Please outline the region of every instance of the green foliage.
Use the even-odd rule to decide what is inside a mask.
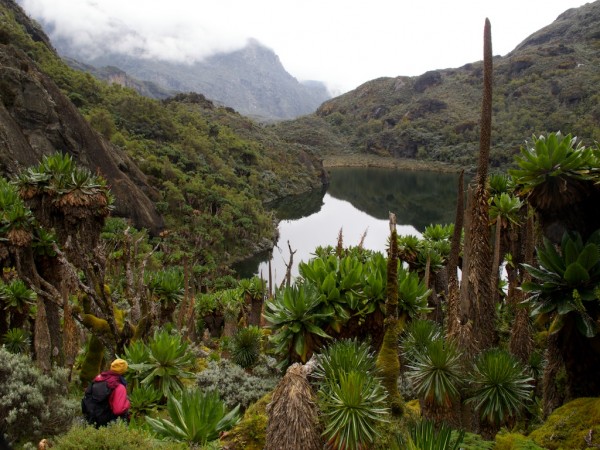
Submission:
[[[316,347],[316,337],[328,339],[329,335],[322,329],[329,314],[320,309],[321,301],[316,289],[310,284],[304,284],[299,286],[294,285],[282,290],[278,290],[273,298],[265,302],[265,309],[264,316],[269,325],[275,332],[272,336],[272,341],[275,346],[275,351],[282,354],[295,356],[304,362]]]
[[[134,389],[131,389],[128,396],[131,404],[131,412],[134,416],[147,415],[151,412],[156,410],[162,399],[164,393],[150,385],[146,386],[139,386]]]
[[[491,202],[489,212],[491,221],[495,221],[500,217],[501,222],[514,224],[518,224],[519,220],[518,214],[524,204],[519,198],[504,192],[491,198],[490,201]]]
[[[545,450],[538,445],[532,440],[520,434],[516,433],[501,432],[496,435],[495,439],[496,445],[494,446],[494,450]]]
[[[119,85],[102,82],[87,74],[70,68],[42,42],[35,42],[23,26],[13,19],[8,6],[2,5],[3,27],[11,44],[22,50],[35,60],[37,67],[52,79],[96,130],[131,157],[159,193],[159,199],[153,199],[165,217],[166,228],[178,231],[167,238],[170,249],[190,252],[191,259],[204,266],[208,273],[202,282],[208,284],[219,275],[219,268],[247,256],[256,249],[256,244],[275,237],[276,226],[271,213],[264,207],[267,201],[307,191],[322,186],[320,175],[322,167],[315,154],[303,148],[289,145],[269,128],[258,124],[226,107],[216,106],[198,94],[181,94],[161,102],[147,98]],[[8,103],[8,95],[2,97]]]
[[[260,362],[250,370],[245,370],[228,360],[224,359],[218,362],[208,361],[208,367],[196,375],[196,383],[201,389],[206,390],[218,388],[220,396],[230,409],[239,404],[242,410],[244,410],[275,388],[282,374],[275,367],[276,361],[272,358],[261,356]]]
[[[544,239],[543,247],[537,247],[537,256],[539,267],[523,264],[524,268],[531,274],[534,280],[529,282],[523,283],[522,288],[528,295],[527,302],[532,306],[532,316],[545,316],[552,321],[549,330],[553,334],[562,328],[566,316],[570,314],[574,315],[578,330],[587,337],[595,336],[598,331],[598,327],[589,311],[599,298],[598,287],[600,280],[600,229],[592,234],[585,245],[579,233],[564,233],[559,252],[549,240]]]
[[[18,312],[20,314],[26,313],[34,304],[37,297],[34,291],[28,288],[22,280],[18,279],[14,279],[9,283],[7,284],[0,282],[0,299],[4,304],[4,309],[6,310]]]
[[[220,433],[234,426],[239,420],[239,406],[228,412],[224,403],[220,400],[218,392],[214,391],[204,392],[198,389],[186,389],[181,392],[180,396],[172,396],[168,398],[167,409],[170,420],[159,418],[145,417],[147,421],[156,433],[161,436],[184,442],[203,445],[218,438]]]
[[[426,404],[446,407],[450,407],[454,401],[460,397],[460,389],[463,383],[462,366],[461,362],[462,354],[453,342],[438,338],[426,345],[424,351],[414,353],[414,360],[409,363],[407,375],[409,379],[413,384],[419,397],[423,399]]]
[[[158,389],[166,399],[183,388],[182,378],[192,378],[193,374],[188,370],[193,366],[195,357],[189,348],[189,343],[177,334],[169,334],[166,330],[156,331],[147,345],[147,350],[143,349],[139,343],[135,343],[132,348],[124,350],[126,355],[132,356],[134,360],[139,360],[147,356],[148,360],[129,364],[141,379],[140,383],[144,386],[152,386]]]
[[[472,403],[482,418],[491,424],[497,426],[505,423],[508,419],[517,415],[522,411],[526,403],[530,400],[530,396],[533,389],[533,379],[526,374],[525,370],[515,357],[503,350],[493,348],[484,352],[476,359],[470,378],[471,395],[467,402]]]
[[[238,365],[245,369],[249,368],[255,365],[259,358],[261,350],[262,333],[260,328],[256,326],[247,326],[249,327],[239,329],[234,335],[230,343],[232,359]]]
[[[9,234],[17,230],[22,230],[28,233],[34,228],[35,220],[31,211],[25,204],[20,196],[16,187],[4,178],[0,176],[0,236],[7,239],[15,245],[28,245],[30,241],[30,236],[24,240],[20,240],[16,236]]]
[[[344,339],[332,343],[318,355],[314,375],[319,381],[318,401],[325,420],[325,429],[323,433],[327,440],[330,448],[343,449],[359,449],[374,442],[377,436],[376,425],[379,421],[386,420],[389,413],[387,406],[387,394],[377,374],[374,354],[370,350],[368,344],[354,339]]]
[[[577,142],[577,138],[569,134],[565,136],[559,132],[551,133],[547,136],[533,137],[531,145],[522,147],[520,155],[514,159],[520,168],[509,171],[516,184],[523,186],[521,193],[526,194],[540,186],[552,184],[552,189],[556,189],[557,194],[560,188],[559,184],[571,179],[585,180],[589,179],[589,167],[593,157],[592,152]]]
[[[417,273],[409,271],[400,265],[398,269],[398,302],[399,314],[406,314],[410,317],[419,317],[421,314],[430,311],[426,301],[431,292],[419,277]]]
[[[506,174],[502,173],[493,173],[488,176],[489,193],[490,197],[494,197],[502,194],[503,193],[508,193],[512,183],[512,179]]]
[[[395,449],[412,450],[458,450],[462,448],[461,444],[464,437],[465,432],[461,431],[457,434],[453,432],[451,428],[444,424],[436,425],[433,421],[422,420],[410,427],[410,437],[407,442],[401,435],[397,435],[397,439]]]
[[[247,450],[263,450],[265,446],[266,434],[268,419],[266,408],[272,399],[272,393],[268,393],[250,406],[245,412],[240,422],[236,425],[223,437],[220,440],[224,447],[237,448]]]
[[[150,292],[160,301],[166,303],[176,304],[183,298],[184,288],[184,276],[182,268],[178,267],[170,267],[166,269],[158,272],[146,273],[145,280],[146,284]]]
[[[317,364],[313,372],[314,377],[323,381],[339,381],[340,373],[348,373],[352,370],[373,374],[377,372],[375,361],[375,357],[368,343],[364,342],[359,342],[357,338],[351,339],[343,339],[335,341],[323,349],[317,356]]]
[[[69,428],[74,417],[78,416],[80,409],[79,400],[73,400],[68,397],[67,389],[68,383],[67,379],[68,375],[67,370],[56,368],[48,375],[44,375],[27,355],[9,353],[4,347],[0,347],[0,431],[7,435],[9,441],[16,441],[25,439],[37,442],[41,438],[53,434],[60,434]]]
[[[529,438],[541,447],[550,450],[583,449],[594,448],[598,445],[598,437],[600,433],[600,398],[578,398],[567,403],[556,409],[546,420],[544,424],[529,434]]]
[[[28,199],[38,195],[47,195],[55,206],[60,209],[71,207],[85,207],[90,209],[94,215],[106,216],[112,207],[113,196],[111,195],[105,179],[98,175],[93,175],[88,168],[77,166],[69,154],[56,153],[51,155],[44,155],[40,164],[36,167],[31,167],[19,173],[15,181],[20,193],[23,198]]]
[[[322,386],[318,393],[319,404],[325,421],[325,429],[323,433],[331,448],[340,449],[357,450],[373,442],[376,437],[376,430],[375,425],[378,421],[385,420],[389,412],[387,405],[387,394],[380,381],[367,372],[352,370],[348,372],[340,372],[338,380],[327,380]]]
[[[426,227],[423,233],[423,238],[430,241],[450,240],[453,234],[454,228],[454,224],[443,225],[437,224],[433,225],[433,224]]]
[[[480,435],[467,432],[464,435],[461,446],[461,450],[491,450],[495,448],[495,442],[491,441],[484,440]],[[453,431],[453,436],[457,435],[457,431]]]
[[[60,436],[53,440],[53,444],[52,448],[55,450],[80,450],[85,448],[87,450],[104,450],[108,449],[115,450],[145,449],[152,450],[185,450],[189,448],[187,445],[181,443],[167,442],[160,441],[155,438],[148,432],[128,426],[120,420],[105,427],[96,428],[92,426],[81,425],[77,425],[71,428],[67,433]]]
[[[31,344],[31,340],[29,334],[26,330],[19,328],[10,328],[3,336],[2,343],[6,350],[14,354],[23,354],[28,353]]]
[[[424,354],[427,350],[427,346],[432,342],[443,338],[442,328],[439,324],[430,320],[416,318],[409,323],[405,328],[400,339],[402,354],[408,362],[413,362],[419,354]]]

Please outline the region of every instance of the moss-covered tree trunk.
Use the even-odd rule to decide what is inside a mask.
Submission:
[[[406,317],[398,318],[398,247],[395,215],[390,212],[390,246],[388,252],[386,288],[386,300],[385,307],[386,311],[384,323],[384,338],[376,360],[376,364],[382,375],[382,382],[388,393],[388,400],[392,413],[396,415],[401,415],[403,410],[403,402],[398,387],[398,380],[400,373],[400,363],[398,349],[398,338],[401,328],[405,324]]]

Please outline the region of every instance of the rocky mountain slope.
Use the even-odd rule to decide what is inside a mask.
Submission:
[[[133,219],[135,226],[148,229],[154,234],[164,228],[162,235],[172,249],[182,249],[207,270],[226,271],[229,264],[250,255],[273,247],[277,232],[276,222],[265,204],[276,199],[321,187],[328,181],[320,158],[308,148],[284,142],[272,131],[227,107],[219,106],[198,93],[180,94],[161,101],[142,96],[118,83],[105,83],[86,73],[71,68],[59,57],[42,31],[13,0],[0,0],[0,173],[5,176],[16,173],[19,169],[38,163],[42,155],[61,151],[71,154],[77,162],[105,176],[116,199],[117,214]],[[114,76],[127,77],[120,72],[113,71]]]
[[[197,92],[216,102],[233,108],[242,114],[256,119],[269,121],[293,118],[314,112],[320,104],[331,97],[323,83],[314,81],[302,83],[288,73],[281,63],[278,56],[270,49],[253,40],[249,41],[246,47],[236,51],[214,55],[204,60],[192,64],[167,62],[154,59],[150,60],[132,55],[109,53],[90,59],[62,38],[53,41],[59,53],[70,60],[83,61],[88,67],[81,66],[100,78],[110,80],[109,74],[112,70],[107,71],[106,66],[120,69],[136,80],[134,88],[142,86],[138,91],[144,95],[149,95],[155,98],[165,98],[164,93]],[[160,90],[147,90],[148,82]]]
[[[473,165],[478,147],[482,76],[482,62],[471,62],[459,68],[433,70],[416,77],[381,78],[367,82],[356,89],[322,104],[314,115],[276,125],[278,132],[290,142],[297,142],[317,148],[321,155],[371,154],[404,158],[414,158],[444,161],[464,166]],[[600,1],[565,11],[551,24],[528,37],[508,55],[494,58],[492,165],[499,166],[509,165],[522,144],[532,136],[554,131],[574,134],[589,145],[600,139]]]
[[[149,185],[144,175],[126,154],[105,140],[92,129],[72,103],[49,77],[38,69],[37,64],[24,52],[11,44],[11,36],[6,30],[2,30],[0,41],[0,171],[4,176],[16,173],[20,169],[39,163],[42,156],[59,151],[69,153],[80,163],[88,167],[94,172],[100,172],[107,179],[116,198],[116,214],[131,218],[136,225],[157,232],[163,225],[163,220],[156,210],[153,202],[158,198],[158,191]],[[9,0],[2,0],[1,5],[15,12],[16,18],[38,42],[49,45],[47,37]]]

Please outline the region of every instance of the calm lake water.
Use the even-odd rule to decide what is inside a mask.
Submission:
[[[278,286],[285,275],[289,254],[288,243],[295,252],[292,273],[294,277],[298,275],[298,262],[310,260],[317,246],[337,245],[338,232],[342,229],[344,246],[355,246],[360,243],[362,236],[366,233],[363,246],[376,251],[385,251],[389,234],[388,216],[390,211],[396,213],[398,233],[419,235],[428,225],[437,223],[444,224],[454,222],[458,174],[404,171],[378,168],[336,168],[330,170],[330,185],[326,191],[315,191],[306,195],[285,199],[275,206],[277,216],[280,220],[279,226],[280,238],[274,250],[260,254],[238,266],[238,273],[243,277],[257,275],[268,280],[268,262],[270,258],[274,283]]]

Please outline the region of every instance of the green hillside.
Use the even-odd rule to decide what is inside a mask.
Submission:
[[[229,108],[218,107],[199,94],[181,94],[167,100],[159,101],[140,96],[133,90],[99,81],[88,74],[71,69],[57,56],[40,28],[26,16],[14,2],[6,0],[0,3],[0,14],[2,18],[2,43],[0,51],[15,67],[34,66],[38,80],[48,76],[102,137],[114,153],[124,152],[146,176],[148,185],[158,192],[145,188],[165,220],[166,229],[163,234],[171,248],[180,248],[190,255],[196,263],[210,267],[224,266],[249,254],[272,247],[276,234],[276,224],[272,215],[263,205],[274,199],[311,190],[323,184],[321,160],[301,146],[285,143],[271,130],[267,130]],[[15,92],[19,90],[12,78],[2,85],[2,100],[9,114],[18,118]],[[54,151],[68,151],[57,147]],[[27,76],[34,77],[31,69]]]
[[[416,77],[381,78],[367,82],[354,90],[324,103],[314,115],[276,125],[277,131],[289,141],[311,145],[323,155],[366,154],[441,161],[468,166],[474,164],[479,136],[479,114],[481,102],[482,62],[472,62],[459,68],[433,70]],[[494,58],[493,128],[492,135],[492,166],[508,165],[524,141],[532,136],[560,130],[564,133],[573,133],[589,144],[600,138],[600,2],[596,1],[565,12],[553,23],[530,36],[508,55]]]

